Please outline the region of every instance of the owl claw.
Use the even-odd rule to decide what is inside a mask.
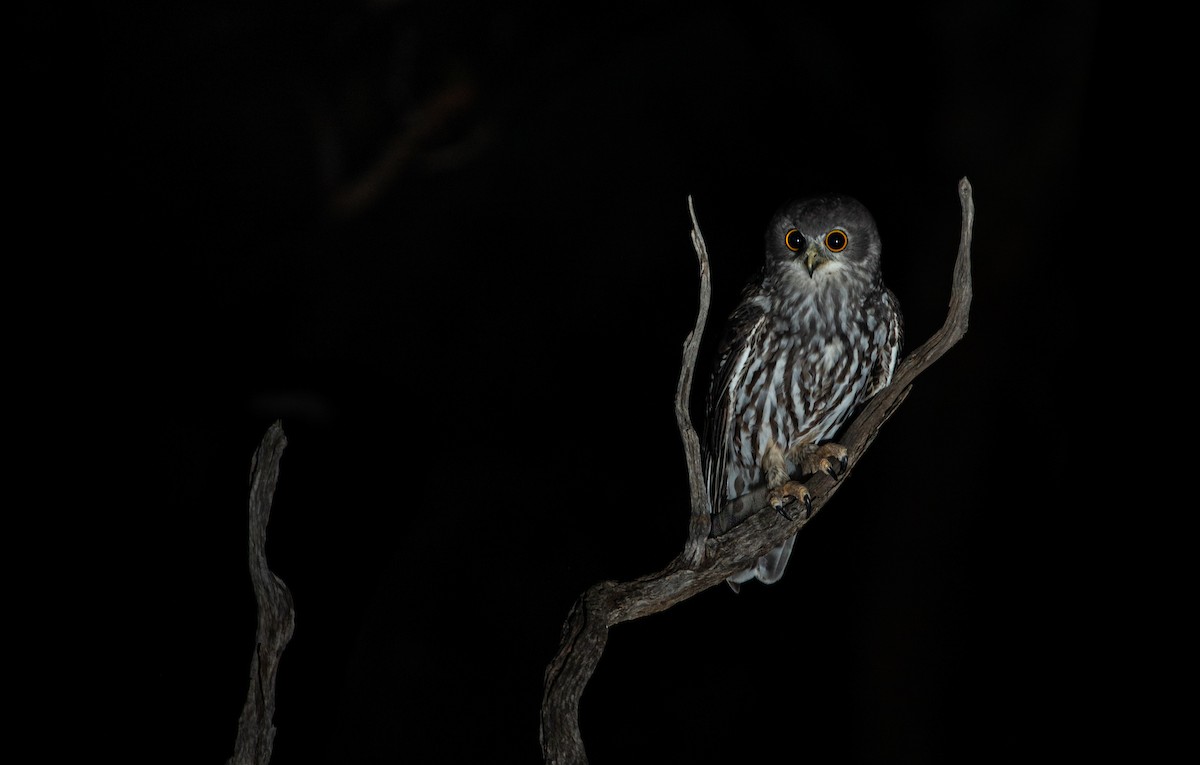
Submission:
[[[827,475],[836,480],[846,473],[848,466],[848,453],[845,447],[833,442],[827,442],[821,445],[803,444],[794,447],[789,457],[795,461],[803,475],[811,475],[819,472]]]
[[[768,502],[782,515],[789,520],[793,520],[792,516],[787,512],[786,507],[791,501],[800,500],[805,504],[806,513],[811,514],[812,510],[812,499],[806,487],[801,483],[794,481],[788,481],[782,485],[770,490],[767,496]]]
[[[848,464],[848,459],[844,454],[834,462],[831,462],[827,459],[821,459],[821,470],[835,480],[840,478],[846,471]]]

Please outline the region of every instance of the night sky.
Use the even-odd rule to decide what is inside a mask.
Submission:
[[[167,3],[95,9],[86,145],[97,165],[65,190],[102,255],[83,270],[97,304],[76,335],[102,359],[91,367],[100,419],[82,446],[114,462],[98,492],[125,508],[118,526],[137,551],[106,566],[123,584],[106,623],[122,649],[112,668],[142,701],[136,714],[157,747],[175,763],[222,763],[231,754],[254,646],[255,604],[246,565],[247,481],[252,453],[269,425],[280,419],[288,438],[268,536],[268,562],[294,594],[297,629],[280,666],[274,763],[537,762],[542,678],[573,600],[593,583],[656,572],[682,549],[688,513],[687,478],[672,406],[684,340],[695,319],[698,278],[686,201],[692,196],[712,260],[713,299],[693,404],[698,415],[717,332],[761,259],[763,227],[789,197],[829,191],[853,194],[874,213],[883,239],[884,278],[901,300],[911,350],[943,323],[961,221],[956,185],[966,175],[975,187],[974,305],[968,336],[925,373],[827,508],[802,531],[782,582],[710,590],[666,612],[616,627],[582,701],[581,727],[592,763],[756,761],[781,750],[783,761],[857,763],[1009,762],[1111,750],[1124,735],[1104,697],[1115,680],[1091,639],[1123,621],[1120,576],[1096,569],[1104,553],[1089,537],[1095,507],[1079,488],[1086,468],[1071,382],[1090,345],[1083,280],[1108,153],[1119,130],[1106,118],[1120,74],[1106,55],[1121,23],[1091,3],[640,5],[585,13],[494,2]]]

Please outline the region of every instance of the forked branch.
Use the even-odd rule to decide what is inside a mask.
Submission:
[[[605,647],[610,626],[659,612],[721,582],[797,532],[826,504],[849,473],[836,480],[820,472],[805,481],[813,499],[811,513],[797,512],[790,521],[770,507],[762,494],[748,496],[710,519],[700,460],[699,440],[688,414],[692,376],[709,303],[708,255],[689,199],[693,225],[692,237],[701,269],[700,303],[695,328],[687,339],[675,406],[688,467],[692,509],[685,549],[658,572],[627,582],[602,581],[584,592],[571,609],[563,627],[559,650],[545,671],[540,736],[545,763],[556,765],[578,765],[588,762],[578,726],[579,701]],[[915,378],[961,339],[967,330],[972,295],[970,254],[974,209],[971,185],[965,177],[958,184],[962,212],[960,238],[948,315],[941,329],[904,359],[894,374],[892,383],[870,400],[838,439],[848,449],[850,472],[885,423],[907,395]]]

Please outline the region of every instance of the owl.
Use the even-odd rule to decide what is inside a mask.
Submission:
[[[783,513],[794,499],[806,505],[811,501],[802,481],[820,470],[836,478],[847,468],[847,450],[832,440],[858,407],[890,383],[901,353],[904,324],[898,301],[882,280],[880,239],[874,219],[862,203],[843,195],[825,195],[788,202],[775,213],[765,233],[765,262],[759,275],[751,282],[731,316],[718,352],[708,395],[702,453],[704,472],[713,511],[750,492],[765,487],[768,501]],[[795,541],[794,536],[727,580],[735,591],[752,577],[769,584],[781,578]]]

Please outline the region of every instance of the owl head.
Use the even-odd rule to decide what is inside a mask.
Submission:
[[[842,195],[822,195],[788,202],[775,213],[767,229],[765,240],[766,263],[769,270],[784,278],[796,288],[804,290],[841,281],[845,279],[869,279],[879,275],[881,244],[875,221],[867,209],[855,199]]]

